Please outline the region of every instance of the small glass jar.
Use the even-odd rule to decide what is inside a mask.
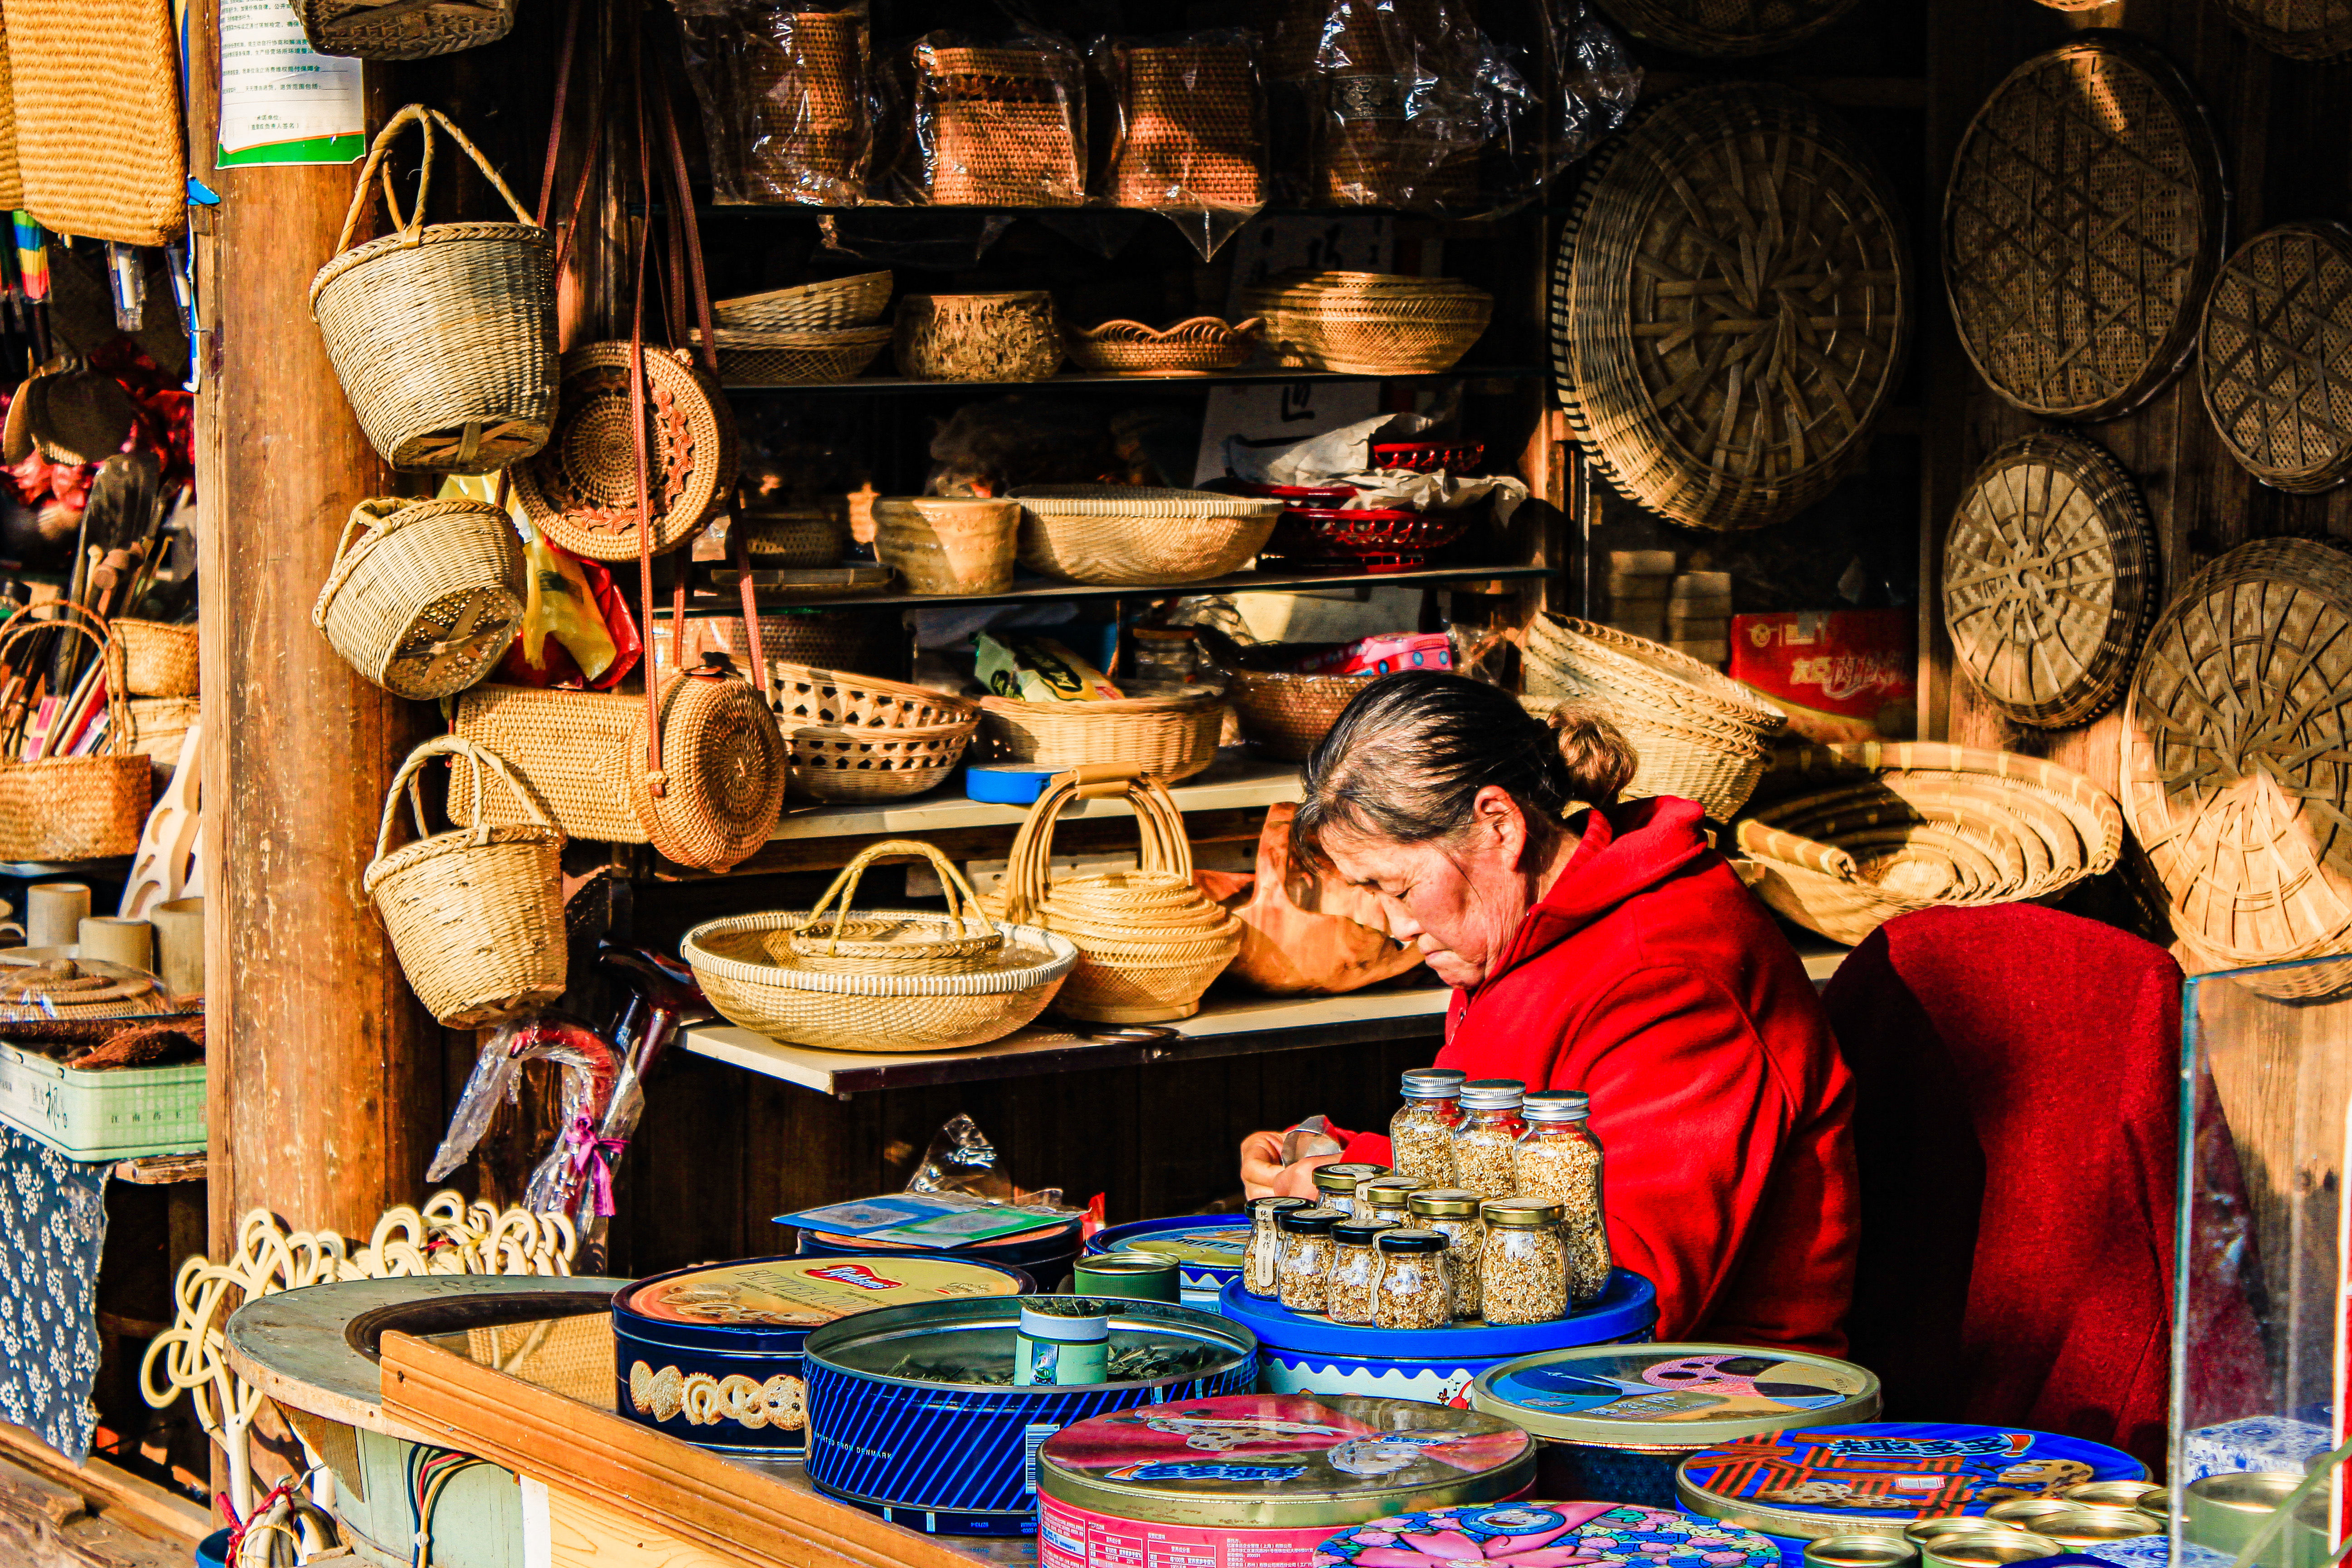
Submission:
[[[1480,1257],[1486,1230],[1479,1216],[1480,1199],[1467,1189],[1438,1189],[1415,1192],[1408,1202],[1412,1228],[1433,1230],[1447,1237],[1447,1263],[1453,1317],[1459,1321],[1480,1316]]]
[[[1190,626],[1138,626],[1131,628],[1134,666],[1132,679],[1139,684],[1185,685],[1198,681],[1202,662],[1196,628]]]
[[[1313,1179],[1322,1205],[1342,1209],[1353,1214],[1357,1212],[1358,1190],[1364,1182],[1390,1174],[1389,1167],[1371,1163],[1348,1162],[1324,1165],[1315,1168]]]
[[[1462,1119],[1451,1133],[1454,1167],[1454,1184],[1477,1194],[1482,1199],[1509,1196],[1517,1192],[1516,1152],[1517,1141],[1525,1127],[1519,1111],[1526,1085],[1513,1079],[1465,1081],[1461,1091]]]
[[[1358,1220],[1379,1225],[1384,1228],[1403,1227],[1410,1223],[1408,1199],[1418,1187],[1412,1178],[1401,1174],[1369,1179],[1359,1187],[1356,1213]]]
[[[1332,1228],[1348,1218],[1344,1212],[1325,1206],[1284,1210],[1276,1220],[1284,1242],[1278,1270],[1278,1299],[1282,1306],[1296,1311],[1319,1313],[1326,1310],[1328,1283],[1333,1258]]]
[[[1375,1323],[1382,1329],[1428,1330],[1444,1327],[1452,1317],[1452,1294],[1447,1278],[1446,1237],[1431,1230],[1398,1229],[1380,1232],[1376,1243],[1381,1263],[1375,1298]]]
[[[1557,1203],[1562,1211],[1561,1237],[1567,1258],[1570,1300],[1580,1304],[1598,1299],[1607,1285],[1612,1263],[1602,1205],[1603,1148],[1589,1126],[1590,1098],[1580,1090],[1550,1090],[1528,1093],[1522,1107],[1527,1127],[1517,1150],[1518,1194]]]
[[[1517,1197],[1486,1201],[1480,1208],[1486,1232],[1481,1249],[1481,1303],[1485,1321],[1491,1325],[1538,1323],[1564,1318],[1568,1311],[1567,1263],[1559,1235],[1560,1211],[1557,1205],[1537,1198]]]
[[[1370,1326],[1374,1321],[1374,1293],[1381,1264],[1372,1244],[1387,1226],[1350,1220],[1332,1226],[1333,1259],[1327,1287],[1326,1315],[1334,1322]]]
[[[1282,1240],[1275,1221],[1285,1210],[1312,1206],[1304,1199],[1286,1196],[1265,1196],[1250,1200],[1246,1207],[1252,1222],[1242,1279],[1244,1292],[1255,1297],[1271,1300],[1278,1296],[1278,1271]]]
[[[1424,1068],[1406,1071],[1402,1079],[1402,1105],[1391,1120],[1390,1131],[1395,1173],[1412,1178],[1421,1188],[1449,1188],[1454,1184],[1452,1131],[1460,1119],[1459,1091],[1466,1075],[1455,1069]]]

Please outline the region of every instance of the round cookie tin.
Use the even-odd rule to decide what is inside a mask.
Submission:
[[[1542,1440],[1538,1487],[1542,1495],[1609,1499],[1670,1510],[1676,1508],[1675,1468],[1688,1454],[1796,1424],[1868,1422],[1880,1411],[1879,1380],[1852,1363],[1799,1352],[1726,1344],[1677,1342],[1548,1351],[1491,1368],[1475,1379],[1470,1406],[1515,1421]]]
[[[1196,1568],[1202,1563],[1255,1568],[1315,1568],[1318,1547],[1345,1527],[1433,1508],[1498,1501],[1524,1494],[1533,1476],[1533,1443],[1522,1430],[1496,1417],[1396,1399],[1288,1394],[1240,1394],[1140,1408],[1082,1422],[1046,1438],[1037,1459],[1039,1568]]]
[[[1656,1318],[1655,1292],[1648,1280],[1628,1270],[1616,1269],[1600,1297],[1563,1319],[1528,1325],[1490,1326],[1475,1321],[1422,1331],[1333,1323],[1324,1315],[1295,1313],[1276,1301],[1250,1296],[1236,1283],[1223,1291],[1222,1311],[1250,1328],[1259,1340],[1260,1388],[1269,1393],[1342,1394],[1403,1398],[1467,1408],[1472,1380],[1491,1367],[1544,1350],[1646,1341]]]
[[[1680,1503],[1693,1511],[1777,1535],[1812,1539],[1844,1533],[1899,1534],[1906,1525],[1926,1517],[1980,1515],[1998,1501],[2052,1495],[2084,1481],[2144,1479],[2147,1468],[2126,1452],[2082,1439],[2018,1428],[1936,1423],[1802,1426],[1742,1439],[1695,1453],[1679,1465],[1675,1480]]]
[[[811,1331],[847,1315],[916,1302],[973,1297],[1015,1297],[1033,1289],[1028,1275],[996,1264],[905,1254],[838,1258],[769,1258],[689,1268],[642,1279],[616,1292],[612,1301],[617,1411],[628,1418],[705,1447],[748,1453],[798,1453],[804,1445],[807,1401],[802,1360],[803,1342]]]
[[[1220,1298],[1224,1287],[1241,1278],[1250,1235],[1248,1215],[1186,1215],[1139,1221],[1105,1228],[1087,1241],[1088,1254],[1127,1250],[1172,1257],[1179,1260],[1181,1303],[1205,1311],[1221,1311]]]
[[[1062,1287],[1081,1247],[1081,1216],[1071,1216],[1066,1224],[1027,1235],[1018,1235],[953,1247],[925,1247],[899,1242],[881,1242],[808,1229],[797,1230],[799,1257],[825,1258],[881,1254],[974,1260],[1020,1269],[1031,1276],[1040,1289],[1053,1290]]]
[[[1783,1553],[1769,1537],[1736,1526],[1650,1507],[1604,1501],[1528,1502],[1414,1511],[1354,1527],[1321,1544],[1310,1568],[1454,1568],[1471,1560],[1531,1568],[1601,1568],[1604,1564],[1643,1563],[1643,1568],[1779,1568]]]
[[[1255,1342],[1247,1331],[1217,1316],[1163,1302],[1108,1300],[1108,1383],[1014,1386],[1013,1380],[1020,1302],[1003,1299],[934,1301],[863,1314],[813,1331],[805,1342],[809,1427],[806,1474],[818,1491],[930,1534],[1026,1535],[1037,1523],[1032,1453],[1047,1435],[1104,1413],[1244,1392],[1254,1384]]]

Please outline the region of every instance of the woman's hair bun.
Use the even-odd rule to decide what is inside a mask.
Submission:
[[[1637,771],[1637,760],[1622,732],[1597,709],[1583,704],[1561,703],[1544,721],[1552,731],[1577,798],[1594,805],[1613,804]]]

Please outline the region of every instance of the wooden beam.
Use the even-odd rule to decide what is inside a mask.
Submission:
[[[36,1479],[46,1488],[79,1498],[86,1512],[109,1516],[118,1523],[132,1522],[140,1531],[190,1549],[215,1527],[203,1507],[100,1459],[91,1458],[76,1465],[25,1429],[0,1422],[0,1463]],[[73,1516],[57,1517],[53,1507],[49,1511],[54,1523],[63,1524]]]

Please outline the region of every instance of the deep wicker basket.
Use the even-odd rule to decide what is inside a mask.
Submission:
[[[1012,499],[923,496],[877,499],[873,504],[876,555],[905,578],[909,593],[923,595],[998,595],[1012,586],[1021,510]]]
[[[525,556],[507,512],[490,503],[466,499],[418,501],[374,497],[355,506],[338,545],[336,562],[311,611],[313,623],[343,658],[375,685],[413,700],[434,700],[475,684],[494,669],[519,632],[527,597]]]
[[[1022,503],[1017,559],[1033,570],[1071,581],[1105,585],[1181,584],[1215,578],[1236,571],[1263,549],[1282,510],[1280,501],[1209,492],[1136,487],[1073,485],[1019,487],[1010,493]]]
[[[947,205],[1077,205],[1085,201],[1084,68],[1073,50],[942,47],[925,42],[916,49],[918,135],[927,133],[926,192],[931,203]]]
[[[1227,670],[1226,698],[1236,713],[1244,735],[1253,752],[1280,762],[1304,763],[1349,702],[1366,688],[1370,676],[1291,673],[1234,668]]]
[[[1245,292],[1245,309],[1266,322],[1266,342],[1277,363],[1317,371],[1360,374],[1433,374],[1454,368],[1484,332],[1492,316],[1492,296],[1458,281],[1344,271],[1328,271],[1286,277]]]
[[[126,618],[109,622],[109,629],[122,650],[127,693],[136,697],[192,696],[200,692],[199,630],[195,625],[157,622]]]
[[[1065,329],[1069,358],[1080,370],[1096,374],[1152,375],[1209,374],[1235,368],[1249,360],[1263,336],[1265,323],[1257,317],[1230,323],[1219,317],[1200,315],[1158,330],[1132,321],[1112,320],[1087,329]]]

